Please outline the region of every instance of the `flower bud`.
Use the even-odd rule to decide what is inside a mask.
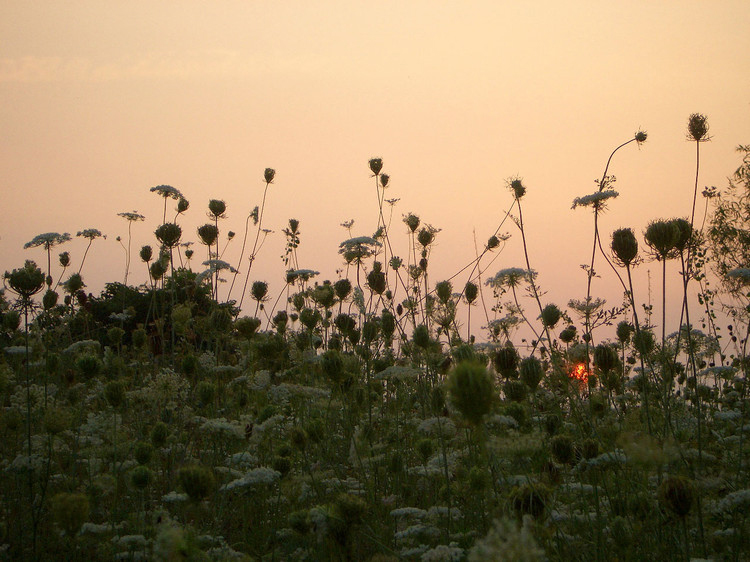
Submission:
[[[267,184],[269,184],[273,182],[276,173],[274,169],[270,168],[266,168],[264,172],[264,179]]]

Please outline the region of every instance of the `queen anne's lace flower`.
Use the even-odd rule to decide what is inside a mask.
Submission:
[[[592,206],[596,209],[601,209],[606,199],[615,198],[620,195],[617,191],[610,189],[604,189],[604,190],[580,197],[575,198],[571,207],[574,209],[579,206]]]

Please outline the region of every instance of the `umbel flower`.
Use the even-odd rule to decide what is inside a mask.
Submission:
[[[185,199],[181,192],[177,189],[169,185],[158,185],[150,188],[150,192],[155,192],[166,199],[167,198],[171,198],[176,200]]]
[[[104,237],[106,240],[106,235],[103,235],[98,229],[90,228],[82,231],[77,232],[76,236],[81,237],[88,238],[86,239],[92,240],[99,237]]]
[[[536,275],[536,271],[514,267],[503,269],[497,272],[496,275],[486,280],[485,284],[494,288],[500,288],[505,286],[510,287],[518,286],[523,281],[531,281]]]
[[[370,236],[359,236],[343,241],[339,247],[339,252],[344,258],[347,263],[360,262],[374,254],[377,248],[382,244]]]
[[[42,246],[47,250],[54,246],[65,242],[71,240],[71,237],[69,233],[62,233],[50,232],[37,235],[30,241],[24,244],[24,249],[27,249]]]
[[[136,211],[130,212],[124,212],[118,213],[118,216],[122,217],[129,221],[135,222],[136,221],[141,221],[145,220],[145,216],[141,214]]]
[[[604,202],[609,199],[618,197],[619,193],[612,189],[604,189],[604,190],[580,197],[575,198],[572,205],[572,210],[579,206],[591,206],[598,211],[604,207]]]

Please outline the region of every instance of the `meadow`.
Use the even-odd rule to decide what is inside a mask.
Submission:
[[[300,222],[290,219],[284,230],[286,278],[275,284],[252,276],[269,232],[263,218],[275,170],[263,171],[265,189],[258,206],[247,210],[244,232],[224,232],[225,202],[211,199],[206,223],[191,233],[181,228],[181,219],[194,209],[177,188],[163,184],[150,189],[162,220],[150,244],[133,249],[129,228],[145,218],[137,212],[119,213],[127,223],[124,281],[111,281],[98,296],[85,291],[86,255],[103,233],[91,228],[76,234],[88,243],[81,257],[64,250],[71,234],[46,232],[27,242],[30,260],[6,272],[0,302],[0,560],[296,560],[431,561],[540,560],[747,560],[750,556],[749,420],[747,383],[750,312],[750,146],[738,146],[738,167],[725,188],[698,190],[701,148],[710,138],[706,116],[689,116],[687,138],[695,144],[696,168],[691,217],[654,218],[642,233],[626,227],[600,232],[599,217],[618,197],[610,166],[620,152],[648,142],[641,130],[613,150],[594,192],[571,202],[592,220],[591,260],[586,266],[586,298],[547,303],[526,242],[523,178],[508,178],[508,211],[469,264],[447,279],[432,279],[430,265],[438,229],[411,212],[393,221],[395,202],[384,197],[389,178],[379,157],[367,162],[378,203],[378,225],[372,236],[354,236],[350,223],[339,250],[342,267],[335,279],[299,266]],[[656,303],[645,307],[632,282],[648,261],[660,271]],[[621,286],[624,302],[613,305],[596,296],[594,280],[606,269]],[[509,228],[524,247],[524,263],[498,268]],[[678,331],[667,333],[667,302],[682,302]],[[672,295],[666,291],[666,267],[679,269],[682,290]],[[149,281],[135,287],[127,279],[139,267]],[[225,247],[232,238],[241,251],[229,261]],[[395,240],[406,236],[408,251],[397,256]]]

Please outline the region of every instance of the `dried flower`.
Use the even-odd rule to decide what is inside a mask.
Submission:
[[[612,235],[611,248],[617,260],[622,266],[626,267],[630,266],[637,255],[638,251],[638,243],[633,231],[629,228],[622,228],[615,231]]]
[[[526,187],[522,183],[522,178],[517,177],[507,180],[508,186],[513,192],[516,199],[519,200],[525,195],[526,191]]]
[[[373,158],[369,160],[369,166],[372,172],[377,176],[381,172],[383,165],[382,158]]]
[[[705,142],[711,139],[708,135],[709,126],[706,116],[698,113],[694,113],[690,115],[688,122],[688,140],[694,140],[697,142]]]

